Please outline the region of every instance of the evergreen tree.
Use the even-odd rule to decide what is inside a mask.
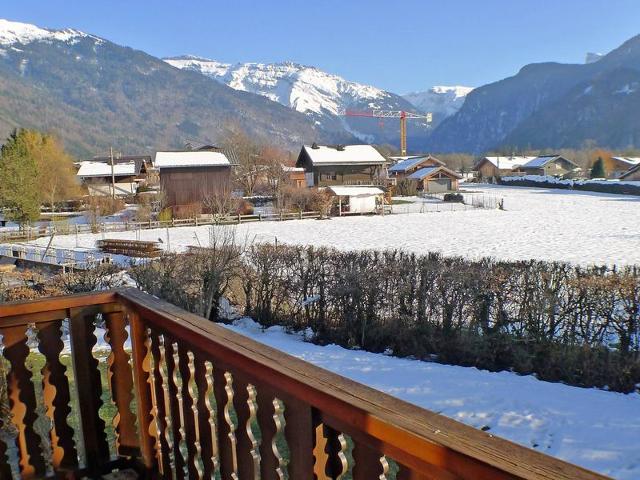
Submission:
[[[38,171],[36,159],[29,152],[29,131],[21,129],[12,133],[0,150],[0,208],[2,208],[7,219],[23,225],[39,219],[41,199],[41,191],[38,185]]]
[[[604,166],[604,162],[602,158],[603,157],[598,157],[596,161],[594,163],[591,169],[590,176],[592,178],[606,178],[606,172]]]

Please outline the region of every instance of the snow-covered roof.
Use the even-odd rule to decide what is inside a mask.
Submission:
[[[381,195],[385,193],[379,188],[375,187],[353,186],[332,186],[327,188],[332,191],[335,195],[340,196],[347,196],[351,197],[360,196],[366,196]]]
[[[284,172],[304,172],[305,170],[304,168],[300,167],[295,167],[284,165],[283,164],[282,168]]]
[[[306,145],[302,148],[310,158],[313,165],[345,165],[350,164],[373,165],[381,165],[386,162],[385,158],[371,145],[346,145],[339,148],[335,146],[318,146],[315,148]]]
[[[633,166],[628,170],[622,174],[620,178],[623,179],[640,170],[640,163],[636,164],[638,165]]]
[[[156,152],[154,166],[159,169],[166,168],[179,168],[192,167],[215,166],[230,166],[230,162],[225,154],[221,152],[205,151],[184,151],[182,152]]]
[[[558,155],[549,155],[545,156],[539,156],[534,158],[525,164],[520,166],[524,168],[542,168],[551,162],[555,160],[561,158],[565,158]]]
[[[409,179],[420,180],[434,173],[439,169],[442,167],[434,166],[430,166],[432,167],[426,167],[419,170],[415,172],[408,177]]]
[[[640,164],[640,157],[612,157],[613,159],[621,162],[626,164],[630,167]]]
[[[80,167],[76,175],[81,178],[98,177],[107,177],[112,175],[112,168],[110,163],[102,162],[84,161],[80,163]],[[113,175],[117,177],[137,175],[139,171],[136,167],[136,162],[121,163],[115,163],[113,167]]]
[[[431,160],[443,166],[443,162],[442,162],[436,158],[429,155],[424,156],[418,156],[410,157],[400,161],[396,164],[389,168],[389,172],[405,172],[410,169],[419,165],[427,160]],[[397,157],[390,157],[393,158],[399,158]]]
[[[463,177],[459,174],[443,166],[430,166],[418,170],[406,178],[414,180],[422,180],[428,176],[433,175],[439,172],[445,173],[452,177],[459,179]]]
[[[532,156],[488,156],[481,159],[489,162],[498,168],[504,170],[510,170],[523,165],[532,160],[536,158]]]

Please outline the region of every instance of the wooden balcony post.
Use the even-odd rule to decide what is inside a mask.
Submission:
[[[102,390],[100,375],[98,368],[98,361],[92,356],[92,349],[97,340],[94,334],[94,318],[99,310],[95,307],[70,308],[68,316],[70,328],[72,359],[80,413],[81,427],[85,450],[87,468],[92,472],[98,472],[110,459],[110,454],[105,432],[105,424],[99,415],[99,410],[102,404],[101,396]]]
[[[133,359],[133,376],[137,401],[137,415],[139,422],[140,449],[144,466],[151,476],[157,469],[154,447],[158,433],[152,415],[153,408],[151,387],[150,382],[151,364],[150,340],[147,334],[143,320],[135,310],[127,308],[126,312],[130,327]]]
[[[107,336],[112,352],[109,358],[108,376],[113,398],[113,402],[116,406],[118,414],[115,419],[116,445],[116,450],[119,455],[126,456],[137,456],[140,452],[138,435],[136,429],[136,417],[131,410],[131,403],[133,399],[133,382],[131,369],[129,363],[129,355],[125,350],[125,344],[127,336],[124,316],[122,312],[105,313],[105,322],[107,329]]]

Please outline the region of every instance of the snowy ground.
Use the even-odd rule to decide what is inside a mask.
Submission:
[[[322,221],[312,220],[244,224],[238,227],[238,235],[249,240],[303,244],[332,246],[342,249],[378,249],[397,248],[418,253],[438,251],[446,255],[460,255],[473,258],[491,256],[502,259],[537,259],[567,261],[579,264],[613,264],[624,265],[640,263],[640,197],[549,189],[488,186],[467,186],[477,193],[504,198],[505,211],[473,209],[451,211],[449,205],[443,205],[440,212],[433,212],[433,203],[421,214],[421,205],[397,205],[396,211],[412,211],[417,212],[383,216],[365,216],[336,218]],[[139,238],[143,240],[163,240],[165,249],[169,242],[172,250],[184,250],[186,246],[207,243],[209,226],[176,228],[168,230],[164,229],[135,232],[108,233],[108,238]],[[83,234],[78,237],[78,246],[90,248],[105,234]],[[72,235],[55,237],[53,246],[76,248],[76,237]],[[42,238],[36,242],[45,246],[49,238]]]
[[[334,345],[319,346],[304,342],[301,335],[286,334],[280,327],[272,327],[265,331],[249,318],[236,321],[230,329],[319,366],[407,401],[478,428],[489,428],[489,432],[545,453],[619,479],[627,480],[640,479],[640,394],[627,395],[591,389],[585,389],[540,381],[531,376],[520,376],[507,372],[495,373],[469,368],[443,365],[345,349]]]

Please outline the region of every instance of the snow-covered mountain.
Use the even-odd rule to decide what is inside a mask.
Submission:
[[[415,107],[399,95],[372,86],[349,81],[339,76],[325,72],[315,67],[302,65],[290,62],[274,63],[244,63],[230,64],[188,55],[179,57],[165,58],[166,62],[177,68],[196,71],[238,90],[259,94],[288,107],[312,117],[318,126],[325,128],[341,126],[364,141],[396,144],[398,140],[398,122],[389,121],[383,124],[376,119],[345,117],[341,115],[347,110],[362,110],[381,109],[414,111]],[[415,138],[428,136],[429,130],[424,122],[417,121],[412,123],[409,135]]]
[[[147,54],[74,29],[52,30],[28,24],[0,19],[0,142],[16,127],[34,128],[57,134],[71,152],[78,156],[88,156],[105,150],[111,145],[132,153],[160,149],[181,148],[190,139],[203,139],[211,143],[217,142],[239,126],[252,136],[293,150],[303,143],[348,143],[357,140],[343,128],[323,129],[307,116],[258,95],[241,92],[194,72],[176,69],[160,59]]]
[[[406,93],[403,97],[421,111],[428,112],[432,112],[434,116],[434,122],[438,123],[457,112],[462,106],[466,97],[473,89],[472,87],[460,86],[435,86],[426,91]]]
[[[101,42],[103,41],[99,38],[74,29],[52,30],[38,27],[34,25],[19,22],[15,22],[4,19],[0,19],[0,45],[7,46],[12,46],[15,44],[26,44],[37,41],[43,42],[54,41],[68,42],[72,43],[82,38],[91,38]]]

